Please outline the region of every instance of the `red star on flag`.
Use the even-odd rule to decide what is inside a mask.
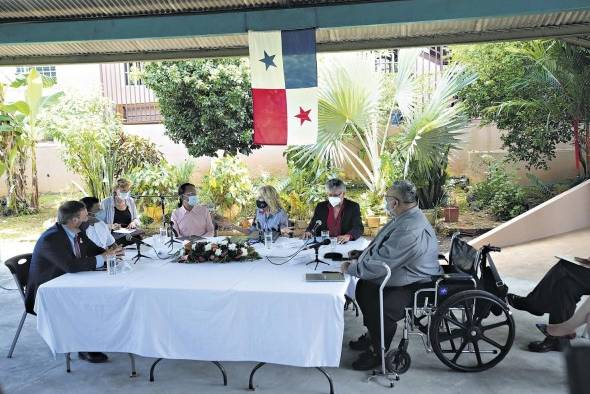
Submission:
[[[311,122],[309,115],[311,111],[311,109],[306,111],[301,107],[300,106],[300,111],[298,115],[296,115],[294,116],[300,119],[300,125],[304,125],[302,124],[306,121],[310,121]]]

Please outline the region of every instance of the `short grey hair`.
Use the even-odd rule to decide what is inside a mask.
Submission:
[[[327,181],[326,186],[327,191],[332,192],[339,190],[342,192],[346,192],[346,186],[344,182],[340,179],[336,178],[334,178]]]
[[[65,225],[72,219],[79,216],[82,210],[87,209],[83,202],[77,201],[65,201],[58,209],[57,220],[59,224]]]
[[[399,198],[400,202],[408,204],[417,203],[417,189],[415,185],[411,182],[407,180],[399,180],[394,182],[391,188]]]

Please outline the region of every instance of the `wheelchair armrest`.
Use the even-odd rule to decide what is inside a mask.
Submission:
[[[472,281],[473,277],[469,274],[465,273],[454,272],[452,273],[447,273],[443,274],[442,279],[446,280],[465,281]]]

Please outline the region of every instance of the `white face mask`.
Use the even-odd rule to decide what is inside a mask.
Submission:
[[[119,191],[118,194],[121,199],[125,199],[130,196],[128,195],[130,194],[129,192],[125,192]]]
[[[335,197],[329,196],[328,199],[329,203],[334,207],[335,207],[341,203],[341,198],[339,197]]]

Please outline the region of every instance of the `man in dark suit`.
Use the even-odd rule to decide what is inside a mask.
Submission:
[[[58,222],[43,233],[38,240],[33,251],[26,290],[26,307],[28,312],[34,314],[34,306],[37,289],[42,284],[66,273],[75,273],[85,271],[92,271],[103,266],[106,258],[115,255],[122,250],[118,245],[105,250],[95,245],[85,234],[81,229],[86,223],[88,219],[88,213],[84,204],[78,201],[67,201],[58,208]],[[102,353],[79,353],[79,357],[90,362],[104,362],[108,360],[107,356]]]
[[[343,197],[347,188],[341,179],[332,179],[327,182],[326,187],[328,198],[316,206],[313,217],[303,237],[308,238],[318,235],[323,231],[329,231],[331,237],[336,237],[338,243],[342,243],[359,238],[363,233],[364,229],[361,218],[360,208],[358,204]],[[311,232],[318,220],[322,223],[317,229],[315,234]]]

